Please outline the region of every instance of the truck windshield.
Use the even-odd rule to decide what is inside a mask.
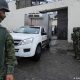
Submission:
[[[16,33],[20,33],[33,34],[39,34],[40,28],[41,27],[20,27],[20,28],[12,32]]]

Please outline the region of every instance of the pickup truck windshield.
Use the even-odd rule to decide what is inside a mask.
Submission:
[[[41,27],[22,27],[18,29],[12,32],[16,33],[20,33],[33,34],[39,34],[40,28]]]

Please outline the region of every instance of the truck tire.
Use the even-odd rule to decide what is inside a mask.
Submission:
[[[39,61],[41,56],[41,52],[42,50],[41,45],[38,45],[35,52],[35,56],[34,54],[33,59],[35,61]]]

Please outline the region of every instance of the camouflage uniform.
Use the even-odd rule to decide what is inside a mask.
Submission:
[[[15,55],[14,47],[13,40],[11,36],[7,30],[5,29],[7,28],[3,28],[0,24],[0,80],[6,80],[4,79],[7,73],[8,74],[13,74],[15,64],[17,64],[16,58]]]
[[[72,41],[73,39],[73,47],[75,54],[75,58],[78,59],[79,59],[80,55],[79,50],[80,49],[79,46],[80,42],[79,44],[80,40],[80,27],[75,27],[77,28],[73,28]]]

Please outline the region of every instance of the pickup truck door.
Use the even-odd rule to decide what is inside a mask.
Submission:
[[[41,29],[41,30],[42,42],[42,47],[45,47],[47,43],[47,34],[44,30],[44,28]]]

